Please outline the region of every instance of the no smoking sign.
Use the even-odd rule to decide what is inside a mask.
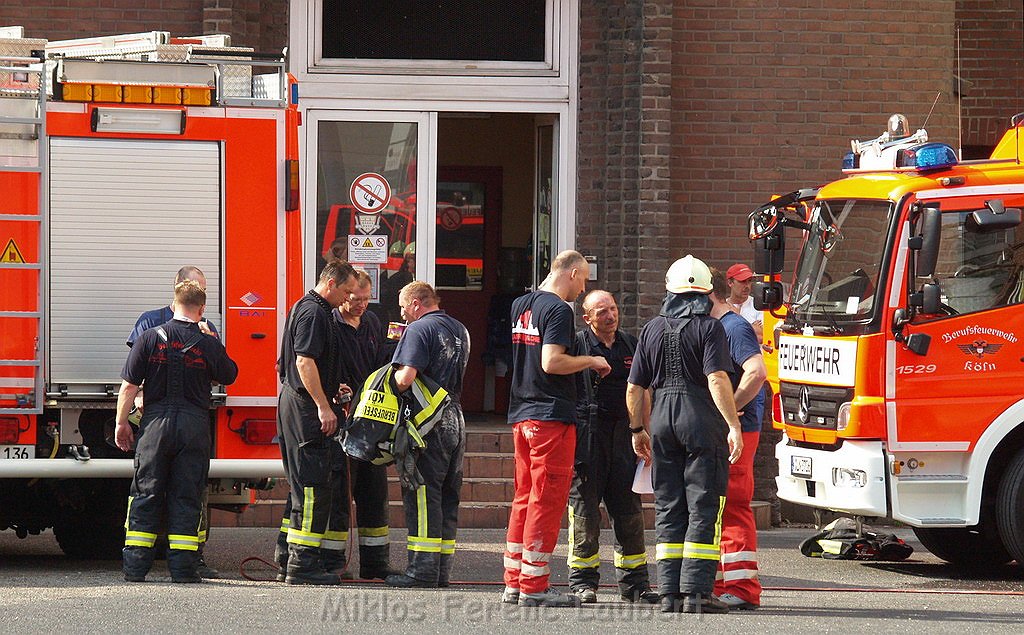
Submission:
[[[370,172],[362,174],[353,181],[350,187],[350,199],[353,206],[360,212],[367,214],[377,214],[387,206],[391,197],[391,187],[385,178],[379,174]]]

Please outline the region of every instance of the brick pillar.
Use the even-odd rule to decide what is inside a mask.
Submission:
[[[250,46],[261,52],[279,52],[287,45],[288,0],[203,0],[202,20],[204,34],[225,33],[232,35],[232,44],[236,46]]]

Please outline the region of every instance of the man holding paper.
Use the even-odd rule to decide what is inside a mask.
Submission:
[[[632,447],[625,399],[626,383],[637,342],[635,337],[619,330],[619,311],[613,296],[608,291],[596,290],[586,295],[583,302],[583,318],[588,327],[576,333],[576,355],[604,356],[612,370],[604,379],[595,371],[585,370],[577,374],[577,438],[574,475],[569,498],[569,581],[571,589],[583,603],[595,603],[599,581],[600,558],[598,552],[601,520],[599,507],[602,500],[611,518],[615,535],[614,565],[621,598],[628,602],[658,603],[660,597],[650,587],[644,538],[644,522],[640,497],[631,490],[637,459]]]

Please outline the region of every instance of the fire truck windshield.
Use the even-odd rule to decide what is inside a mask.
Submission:
[[[810,215],[810,230],[798,259],[790,297],[789,324],[820,326],[840,332],[852,325],[869,322],[874,315],[879,274],[885,249],[887,233],[894,207],[890,201],[844,199],[816,201]]]

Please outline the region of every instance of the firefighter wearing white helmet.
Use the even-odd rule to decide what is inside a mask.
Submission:
[[[660,314],[642,328],[629,377],[626,397],[634,448],[638,456],[652,465],[656,512],[656,555],[658,562],[658,585],[662,612],[727,613],[729,607],[711,595],[720,555],[719,537],[728,479],[728,463],[737,461],[742,451],[742,437],[728,372],[732,367],[725,332],[720,322],[711,316],[711,273],[706,264],[690,255],[673,262],[666,275],[666,295]]]

